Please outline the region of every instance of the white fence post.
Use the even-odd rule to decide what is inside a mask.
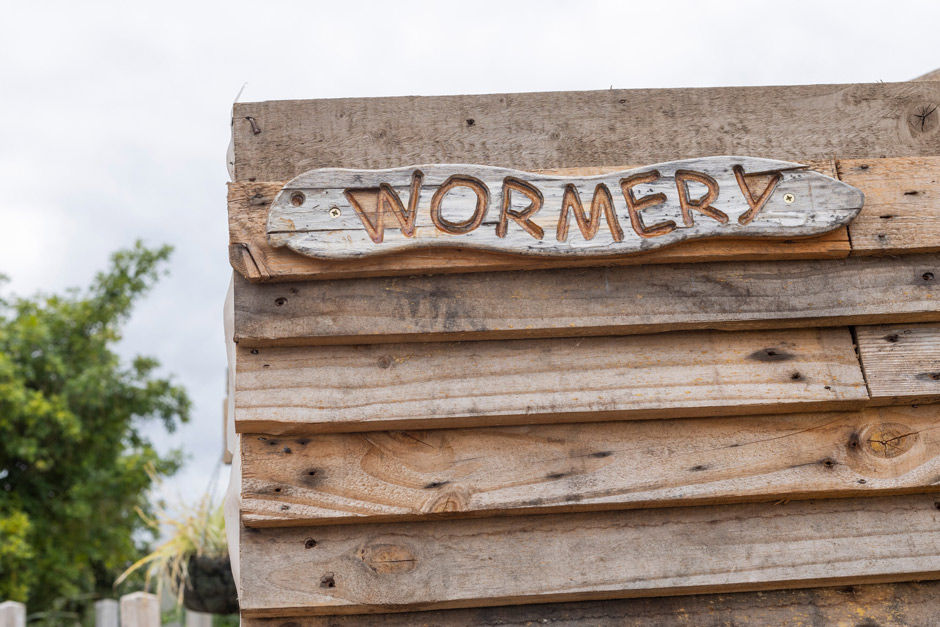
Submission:
[[[117,600],[111,599],[103,599],[95,602],[95,627],[119,627],[119,604]]]
[[[187,610],[186,613],[186,627],[212,627],[212,619],[213,615],[208,613],[195,612]]]
[[[161,627],[161,619],[159,599],[156,595],[143,592],[137,592],[120,597],[120,627]]]
[[[0,603],[0,627],[25,627],[26,623],[26,606],[22,603],[11,601]]]

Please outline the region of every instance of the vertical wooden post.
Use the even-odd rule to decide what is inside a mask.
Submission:
[[[158,597],[153,594],[142,592],[137,592],[120,597],[120,627],[161,627],[160,605]]]
[[[119,604],[117,600],[113,599],[101,599],[95,603],[95,627],[119,627]]]
[[[26,623],[26,606],[22,603],[11,601],[0,603],[0,627],[25,627]]]
[[[199,612],[195,612],[187,610],[186,615],[186,627],[212,627],[212,614]]]

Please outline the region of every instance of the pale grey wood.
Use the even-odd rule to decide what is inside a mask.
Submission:
[[[135,592],[121,597],[120,602],[121,627],[161,627],[161,619],[159,598],[153,594],[142,592]]]
[[[352,170],[324,169],[309,171],[289,181],[277,195],[269,213],[266,236],[273,247],[286,246],[295,252],[322,259],[346,259],[430,247],[455,247],[543,256],[606,256],[642,252],[688,240],[719,237],[759,237],[798,238],[824,234],[850,222],[862,207],[864,195],[857,189],[795,163],[745,157],[724,156],[670,162],[596,176],[562,177],[477,165],[422,165],[383,170]],[[484,214],[479,226],[464,234],[447,234],[431,222],[432,198],[450,177],[469,177],[486,187],[488,203],[480,203],[477,195],[464,186],[447,192],[441,205],[443,217],[452,222],[468,220],[478,212]],[[616,226],[603,214],[596,233],[586,237],[579,228],[574,212],[565,206],[566,187],[573,184],[586,213],[590,213],[596,186],[603,185],[613,204]],[[414,232],[408,236],[393,213],[379,212],[377,193],[357,201],[364,216],[351,205],[350,190],[367,191],[390,185],[407,212],[412,203],[413,179],[418,176],[421,183],[415,208]],[[690,183],[682,193],[676,183],[677,170],[704,174],[717,182],[717,197],[709,206],[727,217],[724,223],[692,210],[692,224],[685,224],[680,206],[680,193],[694,202],[708,191],[703,183]],[[506,180],[525,181],[541,195],[540,209],[526,220],[542,235],[539,239],[511,219],[504,219],[505,233],[499,237],[501,210],[507,201],[510,209],[522,213],[532,201],[521,192],[507,192],[503,186]],[[639,222],[630,219],[620,181],[636,175],[658,175],[653,182],[636,185],[631,192],[634,202],[657,193],[665,196],[665,202],[639,211]],[[766,179],[742,189],[733,168],[748,174],[780,175],[756,215],[749,207],[771,183]],[[640,233],[659,223],[671,223],[671,231],[654,236]],[[564,210],[567,214],[567,237],[560,232],[559,220]],[[379,235],[368,233],[364,220],[383,230]]]
[[[119,627],[119,602],[114,599],[102,599],[95,602],[95,627]]]
[[[272,345],[327,344],[629,334],[705,328],[728,329],[940,321],[940,254],[924,254],[896,257],[857,257],[845,259],[777,262],[731,262],[451,275],[261,284],[252,284],[240,276],[235,277],[234,332],[241,347]]]
[[[303,172],[320,167],[387,168],[416,163],[478,163],[520,169],[650,163],[720,154],[743,154],[788,160],[940,154],[940,131],[920,125],[917,116],[924,106],[940,103],[940,84],[929,82],[840,85],[623,90],[427,97],[367,98],[239,103],[234,107],[235,180],[286,181]]]
[[[0,627],[25,627],[26,623],[26,606],[22,603],[11,601],[0,603]]]
[[[856,334],[858,350],[873,404],[878,405],[887,405],[903,403],[940,403],[940,324],[910,324],[906,325],[884,325],[856,328]],[[937,418],[940,422],[940,405],[936,405]]]
[[[245,569],[240,602],[243,616],[380,612],[557,601],[803,587],[940,578],[940,515],[934,494],[889,497],[770,503],[404,523],[258,529],[243,536],[242,559]]]

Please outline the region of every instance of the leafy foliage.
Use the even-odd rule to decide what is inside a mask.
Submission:
[[[98,593],[111,595],[115,577],[145,551],[141,544],[151,532],[136,511],[153,514],[146,495],[156,477],[172,474],[181,466],[179,453],[161,457],[140,429],[146,420],[159,419],[169,431],[188,419],[190,403],[184,389],[157,375],[158,362],[139,356],[127,365],[112,350],[135,302],[154,285],[171,248],[149,249],[140,244],[113,254],[110,270],[98,274],[86,291],[70,290],[64,294],[0,300],[0,599],[24,601],[31,612],[66,609],[78,610]]]

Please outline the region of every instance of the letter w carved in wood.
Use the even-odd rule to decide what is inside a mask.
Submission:
[[[385,215],[390,213],[396,217],[402,233],[405,237],[413,237],[420,189],[423,179],[423,173],[419,170],[415,170],[413,174],[410,188],[410,196],[406,210],[397,192],[388,183],[381,183],[377,192],[374,188],[370,189],[346,189],[343,193],[356,212],[373,242],[380,243],[384,240]],[[373,197],[375,198],[375,215],[374,222],[370,219],[365,208]]]

